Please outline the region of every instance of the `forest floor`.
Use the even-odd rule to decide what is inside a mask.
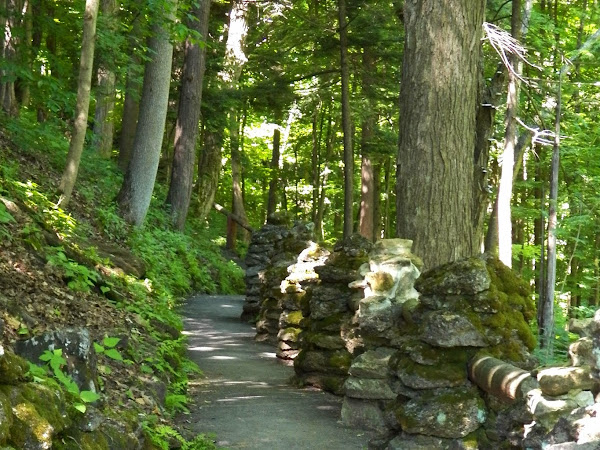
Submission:
[[[190,385],[191,414],[179,416],[179,425],[191,431],[206,433],[214,433],[217,445],[233,449],[306,449],[345,450],[366,448],[370,437],[367,433],[345,427],[340,422],[341,398],[315,389],[295,389],[289,381],[294,373],[293,368],[277,361],[272,345],[254,342],[255,329],[248,324],[240,321],[243,300],[243,296],[196,296],[189,299],[183,310],[185,332],[188,336],[188,353],[190,358],[200,366],[206,377]]]

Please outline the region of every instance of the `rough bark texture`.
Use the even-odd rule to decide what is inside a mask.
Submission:
[[[361,164],[361,190],[359,224],[359,231],[361,235],[370,240],[374,240],[375,218],[374,220],[375,208],[375,181],[373,164],[371,158],[373,133],[375,125],[376,118],[372,103],[373,94],[372,90],[373,78],[373,74],[376,70],[375,61],[371,48],[367,46],[363,52],[363,67],[362,86],[367,106],[366,116],[362,123],[361,146],[362,161]]]
[[[201,107],[203,82],[205,67],[205,54],[204,47],[192,42],[188,39],[185,44],[185,50],[181,89],[175,133],[174,151],[169,191],[166,202],[171,206],[171,221],[176,229],[183,230],[190,203],[195,165],[195,157]],[[188,26],[197,31],[206,40],[208,32],[208,23],[211,0],[203,0],[191,11],[196,19],[190,22]]]
[[[112,147],[114,130],[113,113],[115,102],[115,88],[116,76],[111,66],[110,55],[101,55],[99,66],[97,70],[97,80],[98,84],[96,92],[96,105],[93,132],[93,146],[103,158],[110,158],[112,153]],[[107,24],[110,28],[110,31],[114,31],[116,4],[116,0],[102,0],[101,10]]]
[[[343,238],[349,237],[353,232],[353,188],[354,158],[352,144],[352,126],[349,93],[349,70],[347,58],[348,49],[348,45],[346,11],[346,0],[338,0],[340,44],[341,84],[342,122],[344,157],[344,211]]]
[[[62,195],[60,202],[63,208],[68,205],[77,176],[82,153],[87,126],[89,108],[91,84],[94,54],[97,16],[99,7],[99,0],[87,0],[84,15],[83,33],[78,84],[77,99],[73,134],[71,139],[65,167],[59,188]]]
[[[125,220],[137,226],[142,226],[149,207],[159,162],[165,124],[168,103],[173,47],[169,39],[166,23],[158,23],[153,25],[153,32],[148,44],[151,56],[146,65],[140,105],[140,114],[135,137],[131,159],[118,198],[121,213]],[[173,10],[167,15],[172,20],[176,7],[176,1],[174,0],[168,5]]]
[[[400,237],[414,240],[414,253],[421,256],[427,268],[479,253],[481,230],[477,223],[478,204],[475,198],[475,163],[474,159],[481,28],[486,3],[482,0],[452,0],[441,2],[430,0],[407,0],[405,4],[405,21],[406,33],[400,105],[401,109],[401,123],[397,178],[397,233]]]
[[[139,104],[141,89],[141,82],[142,74],[135,69],[141,65],[141,59],[137,51],[135,50],[140,33],[140,19],[138,16],[133,23],[133,30],[130,39],[129,45],[131,53],[131,64],[127,74],[122,117],[121,130],[119,145],[119,151],[118,164],[121,170],[126,171],[131,158],[139,114]]]

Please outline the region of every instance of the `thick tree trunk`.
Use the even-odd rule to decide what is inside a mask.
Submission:
[[[145,219],[150,203],[156,177],[160,156],[168,104],[173,47],[168,34],[166,22],[173,20],[176,8],[176,0],[172,0],[167,6],[172,10],[165,14],[165,22],[153,24],[153,35],[149,40],[148,46],[152,57],[146,64],[140,107],[140,114],[135,137],[131,159],[118,198],[119,206],[124,219],[137,226],[141,226]]]
[[[312,194],[312,222],[316,224],[319,194],[319,184],[320,176],[319,151],[318,126],[319,108],[315,104],[315,109],[313,114],[312,121],[311,144],[312,142],[311,161]],[[323,115],[321,115],[321,131],[323,124]]]
[[[140,82],[142,75],[137,69],[141,64],[141,58],[135,48],[140,35],[140,17],[134,19],[133,28],[129,44],[131,56],[130,63],[130,67],[128,71],[125,89],[125,99],[124,99],[119,147],[118,166],[122,171],[126,171],[132,154],[139,114],[140,99],[142,86]]]
[[[374,230],[373,239],[374,242],[382,238],[382,230],[381,207],[381,179],[382,163],[379,161],[373,165],[374,190],[373,213],[374,220],[373,218],[373,232]]]
[[[476,198],[475,163],[474,158],[481,30],[484,14],[485,0],[451,0],[441,4],[433,0],[406,0],[405,5],[405,23],[406,33],[400,102],[402,116],[398,160],[397,183],[397,236],[414,240],[414,253],[422,257],[427,268],[477,254],[480,250],[481,228],[475,219],[480,208]]]
[[[67,206],[70,200],[77,176],[82,153],[87,126],[89,109],[94,53],[97,17],[99,6],[99,0],[86,0],[86,5],[84,15],[83,31],[78,86],[73,135],[71,139],[65,167],[59,188],[61,195],[60,203],[63,208]]]
[[[0,103],[3,110],[12,116],[17,116],[19,112],[19,106],[17,100],[15,85],[15,81],[17,78],[15,67],[17,63],[17,49],[19,45],[19,32],[18,28],[22,19],[19,2],[15,0],[6,0],[0,3],[0,14],[5,14],[5,17],[0,16],[0,23],[3,29],[1,58],[6,62],[8,67],[12,66],[13,69],[7,68],[0,71],[0,75],[3,81],[0,85]]]
[[[353,232],[353,191],[354,159],[352,143],[352,125],[349,92],[349,68],[347,59],[348,47],[346,7],[346,0],[338,0],[340,44],[341,86],[342,118],[343,143],[344,153],[343,161],[344,163],[344,196],[343,237],[347,239]]]
[[[115,104],[115,90],[116,76],[108,57],[113,55],[101,55],[102,57],[97,70],[97,80],[98,84],[97,89],[92,145],[100,156],[107,159],[111,157],[113,140],[114,129],[113,112]],[[104,17],[104,22],[108,27],[107,32],[116,32],[115,28],[116,20],[115,16],[116,8],[116,0],[102,0],[101,10]]]
[[[204,46],[188,39],[185,44],[182,80],[175,134],[174,151],[169,190],[166,201],[170,206],[172,223],[177,230],[183,231],[191,199],[196,152],[196,146],[201,108],[203,82],[205,67],[205,53]],[[196,20],[191,20],[188,26],[198,32],[206,42],[208,31],[208,25],[211,0],[202,0],[197,6],[193,7],[192,14]]]
[[[390,183],[392,176],[391,169],[392,171],[392,159],[388,156],[385,161],[384,166],[384,195],[385,201],[384,205],[383,222],[383,230],[384,238],[390,238],[392,235],[390,223],[391,217],[391,190]]]

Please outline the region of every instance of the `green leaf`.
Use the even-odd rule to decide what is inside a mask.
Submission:
[[[112,348],[116,346],[120,340],[120,338],[112,337],[105,337],[103,341],[103,344],[107,347]]]
[[[5,205],[3,205],[5,204],[0,202],[0,223],[16,222],[15,221],[15,220],[11,214],[8,211]]]
[[[93,343],[95,351],[99,354],[104,352],[105,350],[105,348],[101,345],[95,342]]]
[[[113,348],[112,348],[105,351],[105,355],[110,358],[119,361],[123,361],[123,358],[119,351]]]
[[[76,403],[73,405],[75,409],[83,414],[86,412],[87,408],[85,404],[81,403]]]
[[[110,288],[106,286],[101,286],[100,289],[103,295],[104,294],[105,294],[110,291]]]
[[[96,393],[92,391],[86,390],[80,392],[80,398],[83,402],[87,403],[91,403],[96,401],[100,399],[102,397]]]

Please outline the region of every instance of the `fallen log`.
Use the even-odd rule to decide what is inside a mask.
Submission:
[[[469,365],[469,378],[479,387],[486,392],[506,401],[511,402],[517,399],[522,398],[531,390],[539,387],[537,380],[532,377],[530,373],[504,361],[488,356],[473,358]]]
[[[223,214],[229,218],[234,221],[242,227],[247,230],[252,234],[255,230],[249,225],[239,216],[232,213],[222,206],[214,202],[213,206],[217,211]]]

